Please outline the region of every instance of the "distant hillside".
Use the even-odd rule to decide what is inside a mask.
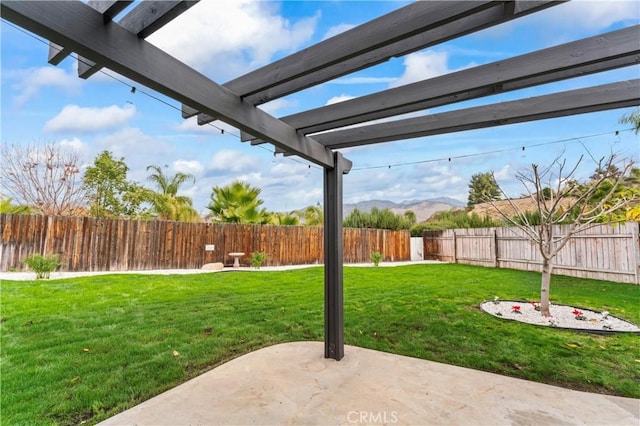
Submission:
[[[506,200],[494,201],[495,207],[490,203],[481,203],[474,206],[470,213],[475,213],[482,217],[487,216],[497,220],[502,220],[503,216],[496,210],[496,207],[510,217],[517,215],[517,211],[512,207],[515,206],[520,211],[524,212],[528,211],[533,212],[537,210],[535,201],[528,197],[517,199],[512,199],[510,202]],[[561,201],[560,206],[563,208],[568,208],[575,199],[570,198],[566,198]]]
[[[354,204],[344,204],[343,213],[346,218],[354,209],[358,209],[364,212],[369,211],[374,207],[381,209],[387,208],[396,214],[403,214],[409,210],[413,211],[416,215],[417,221],[419,223],[427,219],[436,212],[449,210],[464,207],[465,204],[455,199],[444,197],[438,197],[440,198],[427,200],[412,200],[399,203],[383,200],[374,200],[364,201]]]

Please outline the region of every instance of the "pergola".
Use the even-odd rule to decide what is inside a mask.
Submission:
[[[379,63],[557,5],[560,1],[426,1],[416,2],[223,84],[218,84],[144,39],[193,5],[198,1],[166,0],[140,2],[124,13],[133,0],[33,1],[2,0],[1,17],[51,41],[48,62],[56,65],[73,52],[79,55],[78,75],[84,79],[105,67],[180,102],[184,119],[196,115],[200,124],[221,120],[241,130],[243,141],[274,144],[277,152],[298,156],[322,167],[324,171],[325,357],[340,360],[344,355],[343,328],[343,248],[342,233],[343,175],[349,172],[352,164],[337,149],[604,110],[640,105],[640,79],[631,80],[523,99],[355,127],[344,127],[454,103],[632,65],[640,64],[640,25],[634,26],[453,73],[331,105],[277,118],[256,107],[261,104]]]

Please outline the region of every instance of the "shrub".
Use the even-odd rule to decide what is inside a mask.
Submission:
[[[464,210],[459,210],[455,211],[451,210],[438,212],[434,214],[425,222],[415,225],[411,229],[412,236],[422,236],[422,231],[427,230],[440,230],[449,229],[498,227],[503,226],[503,222],[492,219],[487,216],[481,217],[475,213],[470,214]]]
[[[252,266],[257,269],[259,269],[265,261],[266,261],[267,257],[266,253],[262,252],[252,252],[250,261]]]
[[[382,258],[382,254],[381,253],[376,251],[372,251],[370,256],[371,260],[376,267],[380,265],[379,264]]]
[[[49,279],[51,272],[56,270],[61,264],[59,260],[59,256],[57,254],[53,254],[48,256],[43,256],[39,254],[34,254],[21,261],[25,264],[31,268],[36,274],[36,279]]]
[[[397,215],[387,208],[381,210],[373,206],[370,212],[362,212],[358,209],[354,209],[351,214],[344,219],[343,224],[344,228],[362,228],[385,229],[396,230],[409,229],[415,222],[415,214],[409,210],[403,215]]]

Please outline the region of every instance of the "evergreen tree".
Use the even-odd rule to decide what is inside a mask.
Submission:
[[[501,196],[500,188],[495,179],[492,173],[489,172],[485,173],[478,173],[473,175],[469,184],[468,206],[470,207],[481,203],[499,200]]]

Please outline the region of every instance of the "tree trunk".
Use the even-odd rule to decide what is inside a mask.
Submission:
[[[549,297],[550,289],[551,273],[553,267],[549,258],[543,257],[542,271],[541,286],[541,290],[540,311],[542,316],[547,317],[551,317],[549,306]]]

